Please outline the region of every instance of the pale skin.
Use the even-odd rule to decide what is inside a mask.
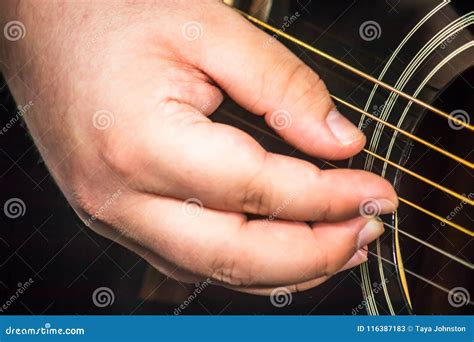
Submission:
[[[392,212],[398,205],[396,193],[388,182],[376,175],[358,170],[320,170],[310,163],[291,157],[269,153],[248,135],[236,128],[211,122],[208,116],[216,110],[226,93],[242,106],[272,125],[272,114],[283,111],[291,116],[291,125],[275,131],[290,144],[310,155],[328,159],[346,159],[360,152],[365,143],[365,136],[342,115],[337,113],[322,79],[279,42],[266,43],[271,38],[219,1],[31,1],[6,0],[1,5],[1,27],[13,20],[21,21],[26,29],[25,38],[16,41],[2,40],[0,59],[3,73],[18,104],[35,103],[24,118],[52,175],[80,217],[99,233],[124,245],[144,258],[163,273],[184,282],[194,282],[209,278],[216,283],[241,291],[264,295],[282,285],[295,292],[314,287],[341,270],[356,266],[368,259],[364,247],[383,233],[383,225],[375,219],[361,216],[359,205],[367,199],[376,199],[382,213]],[[114,121],[103,130],[96,127],[94,113],[105,111]],[[199,23],[198,39],[187,37],[183,28],[188,22]],[[196,198],[204,207],[189,214],[186,203]],[[248,220],[246,213],[268,216],[275,212],[279,215],[269,220]]]

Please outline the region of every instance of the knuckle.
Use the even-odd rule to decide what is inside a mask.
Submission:
[[[300,83],[304,82],[306,84],[318,84],[321,80],[317,74],[309,67],[305,64],[300,61],[296,63],[292,63],[287,69],[286,78],[287,83]]]
[[[334,263],[330,262],[329,258],[329,254],[331,251],[326,247],[322,247],[322,253],[319,253],[318,259],[321,272],[321,276],[329,277],[336,273],[339,269]]]
[[[246,189],[242,198],[242,205],[241,203],[242,211],[245,212],[260,215],[266,213],[268,209],[267,201],[265,199],[266,195],[261,187],[257,185],[251,184]]]
[[[240,265],[237,258],[228,256],[224,257],[222,255],[216,258],[212,265],[212,271],[211,278],[217,281],[228,285],[240,287],[241,286],[247,286],[251,284],[251,276],[250,272],[245,272],[244,270]]]
[[[99,156],[114,173],[125,179],[130,179],[136,174],[137,168],[137,152],[138,150],[133,142],[134,138],[127,141],[128,139],[122,135],[115,132],[110,132],[102,138],[99,150]]]
[[[331,202],[329,201],[327,201],[323,203],[318,203],[318,206],[315,211],[315,216],[316,220],[320,221],[325,222],[327,221],[331,214],[332,209],[331,208]]]
[[[241,196],[241,211],[254,214],[261,215],[267,214],[271,206],[271,200],[272,196],[270,187],[265,186],[265,177],[261,177],[267,165],[268,158],[269,158],[267,153],[265,153],[256,172],[251,177],[247,184],[243,188],[243,193]]]
[[[315,249],[315,253],[313,257],[314,272],[315,276],[320,277],[328,277],[332,275],[337,272],[338,268],[333,265],[330,261],[330,254],[331,252],[330,247],[322,243],[317,243],[317,247]]]
[[[288,71],[287,80],[288,87],[285,93],[286,100],[297,106],[300,104],[302,107],[309,108],[314,108],[314,110],[324,108],[329,110],[332,105],[328,90],[325,83],[316,72],[315,72],[308,66],[303,63],[298,63]],[[297,86],[292,86],[296,84]]]
[[[212,262],[210,264],[211,279],[232,286],[250,286],[253,282],[252,261],[245,249],[240,248],[243,246],[239,243],[236,243],[238,234],[241,229],[245,229],[245,224],[243,223],[240,227],[235,237],[230,239],[225,244],[219,244],[214,250]]]
[[[313,216],[313,220],[324,222],[328,220],[331,215],[333,210],[333,206],[330,198],[326,200],[320,200],[315,202],[312,210]],[[304,178],[308,180],[308,184],[318,184],[327,182],[326,177],[327,173],[316,167],[312,166]]]

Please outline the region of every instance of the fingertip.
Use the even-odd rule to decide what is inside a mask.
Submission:
[[[312,153],[317,156],[332,160],[343,160],[354,156],[362,151],[366,143],[366,137],[364,133],[348,119],[335,108],[331,108],[317,125],[309,128],[308,134],[312,135],[315,142]]]
[[[391,183],[387,179],[380,177],[383,183],[382,188],[381,194],[384,194],[379,197],[379,201],[381,209],[381,214],[387,214],[393,212],[398,208],[399,204],[399,199],[396,191]]]
[[[339,271],[339,272],[347,270],[362,264],[362,263],[367,262],[368,258],[367,253],[367,249],[366,251],[367,245],[363,248],[359,249]]]
[[[368,220],[358,235],[357,244],[358,250],[359,250],[373,241],[383,234],[385,229],[382,221],[375,218],[371,218],[373,219]]]
[[[328,127],[332,134],[339,143],[343,146],[347,146],[360,145],[362,141],[365,141],[365,137],[363,133],[349,120],[345,117],[335,108],[334,108],[329,111],[326,117],[326,123]]]

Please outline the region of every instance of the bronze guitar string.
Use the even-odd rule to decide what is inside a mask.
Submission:
[[[393,87],[378,80],[333,57],[274,27],[237,9],[236,10],[252,22],[256,23],[260,26],[280,35],[301,46],[324,57],[337,64],[339,64],[352,72],[357,71],[356,74],[384,87],[389,90]],[[456,156],[432,144],[381,119],[333,95],[330,96],[340,103],[389,127],[431,148],[472,169],[474,164]],[[409,174],[414,177],[471,205],[473,205],[474,201],[464,196],[428,179],[389,160],[365,148],[364,152],[397,168],[401,171]],[[400,198],[401,201],[408,205],[469,235],[474,236],[473,232],[455,223],[453,223],[405,199]],[[420,102],[424,107],[431,110],[434,109],[434,112],[441,112],[441,111],[421,101]],[[397,93],[401,93],[403,97],[407,97],[411,101],[411,96],[395,89]],[[449,119],[454,121],[454,119],[448,115]]]
[[[250,21],[283,37],[294,43],[323,57],[361,77],[366,79],[386,89],[443,117],[451,121],[472,131],[473,126],[454,117],[381,81],[375,78],[308,44],[272,26],[237,9],[235,9]],[[379,118],[333,95],[330,95],[334,100],[402,134],[472,169],[474,164],[438,147]],[[473,201],[422,176],[369,150],[365,149],[363,151],[368,154],[436,188],[473,206]],[[394,227],[384,222],[384,225],[441,254],[473,270],[473,264],[465,260],[461,259],[402,230]],[[472,237],[474,234],[473,232],[430,211],[406,199],[399,197],[401,202]],[[449,294],[450,290],[410,270],[403,268],[405,272]],[[245,124],[257,129],[281,141],[282,139],[243,120],[238,120]],[[371,251],[367,252],[396,267],[395,263],[390,261]],[[321,161],[334,168],[338,168],[335,165],[329,162],[323,160]]]
[[[326,58],[335,63],[364,78],[385,88],[396,93],[401,96],[426,108],[436,113],[444,113],[450,120],[459,124],[464,123],[463,127],[471,128],[472,126],[467,125],[462,121],[456,118],[452,117],[440,110],[424,102],[414,98],[407,94],[385,83],[380,81],[361,71],[343,62],[336,58],[325,53],[320,50],[313,47],[292,36],[241,11],[236,10],[251,21],[299,45],[321,56]],[[336,101],[394,130],[452,159],[471,169],[474,169],[474,164],[441,148],[422,139],[415,135],[410,133],[375,116],[360,108],[351,104],[336,96],[331,94],[330,96]],[[467,201],[470,205],[474,205],[474,201],[462,197],[462,201]]]
[[[474,266],[473,264],[456,256],[417,237],[399,228],[397,228],[383,221],[384,225],[395,231],[397,231],[411,239],[435,251],[460,264],[467,267],[472,270]],[[221,109],[221,113],[266,135],[282,142],[284,142],[284,140],[278,136],[250,123],[226,110]],[[449,294],[451,292],[444,287],[404,267],[404,271],[409,274]],[[451,222],[421,207],[399,197],[400,200],[410,206],[411,206],[436,219],[447,224],[451,223]],[[393,266],[398,267],[395,263],[377,254],[365,249],[364,250],[376,257],[380,257],[381,260]],[[325,160],[321,160],[324,164],[336,169],[339,167]],[[473,233],[466,229],[456,224],[465,233],[472,236]]]
[[[366,116],[367,116],[373,120],[378,122],[410,138],[450,158],[472,169],[474,168],[474,164],[447,151],[442,149],[437,146],[430,143],[422,139],[417,136],[406,131],[388,122],[383,120],[376,116],[367,112],[356,106],[336,96],[331,94],[331,98],[347,107],[348,107]],[[472,205],[474,202],[469,203]]]
[[[472,237],[474,233],[468,229],[458,224],[440,216],[402,197],[398,196],[398,199],[405,204],[435,219]],[[284,142],[284,140],[278,136],[258,127],[227,111],[221,110],[223,114],[248,126],[265,134],[277,140]],[[369,154],[384,161],[389,161],[391,165],[402,170],[407,170],[402,166],[387,159],[371,151],[366,150]],[[317,158],[325,164],[335,169],[339,168],[332,163],[328,161]],[[432,182],[424,177],[415,173],[410,170],[410,175],[414,176],[419,179],[425,179],[430,182]]]
[[[427,103],[401,91],[390,85],[373,77],[342,61],[302,41],[297,38],[290,35],[234,7],[231,7],[247,19],[255,24],[272,32],[316,54],[353,73],[394,93],[441,116],[453,122],[470,130],[474,130],[474,126],[457,118],[452,116],[445,112],[428,104]]]
[[[404,271],[409,274],[425,282],[425,283],[429,284],[450,295],[452,294],[452,291],[441,285],[408,269],[404,268]],[[397,265],[393,262],[369,250],[362,248],[363,250],[372,255],[379,258],[383,261],[395,267],[397,267]],[[474,302],[469,300],[466,304],[474,305]]]
[[[397,228],[385,222],[383,222],[384,225],[389,228],[395,231],[397,231],[411,239],[435,251],[464,266],[470,268],[468,269],[474,270],[474,264],[466,260],[460,258],[452,254],[421,239],[399,228]]]

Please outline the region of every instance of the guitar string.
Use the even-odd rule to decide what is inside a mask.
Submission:
[[[437,114],[453,122],[470,130],[474,130],[474,126],[455,117],[441,110],[430,105],[425,102],[405,93],[382,81],[377,79],[338,59],[282,31],[234,7],[231,7],[237,12],[253,23],[274,33],[316,54],[353,73],[392,92]]]
[[[437,220],[449,225],[454,228],[472,237],[474,236],[474,232],[458,224],[448,220],[412,202],[404,198],[400,197],[398,197],[400,201],[411,207],[416,209],[436,219]]]
[[[393,226],[385,222],[383,222],[385,226],[398,231],[409,238],[435,251],[444,255],[450,259],[463,265],[473,270],[473,264],[466,261],[455,256],[450,253],[423,240],[399,228],[397,229]],[[221,109],[221,113],[244,124],[257,130],[271,137],[280,141],[284,142],[284,140],[277,136],[265,130],[246,121],[239,117],[234,115],[226,110]],[[427,283],[440,289],[445,292],[449,294],[451,292],[442,286],[422,276],[417,274],[411,270],[405,269],[406,273],[410,274]],[[396,267],[394,263],[370,251],[367,251],[377,257],[380,257],[381,260],[389,263]],[[324,160],[322,162],[334,168],[338,168],[333,164]],[[444,219],[442,221],[450,222]]]
[[[290,36],[279,30],[274,28],[269,25],[238,10],[242,14],[250,20],[268,29],[273,32],[278,34],[323,57],[332,61],[342,67],[389,90],[438,114],[473,131],[473,127],[456,118],[452,117],[448,114],[441,111],[425,103],[402,92],[395,88],[388,85],[383,82],[376,79],[329,55],[302,42],[295,38]],[[412,271],[405,269],[406,273],[410,274],[431,285],[451,295],[450,291],[444,287]],[[395,266],[395,264],[384,258],[369,251],[370,253]],[[456,158],[453,158],[473,169],[473,163],[464,163]],[[421,243],[433,247],[435,246],[430,245],[415,237],[415,240]],[[450,254],[437,248],[437,251],[443,254]],[[444,150],[437,150],[441,153],[446,154]],[[381,123],[385,124],[384,120],[379,120],[383,122]],[[404,203],[408,204],[411,202],[407,201]],[[413,236],[405,234],[406,235],[413,238]],[[421,209],[418,205],[416,208]],[[414,139],[421,143],[418,139]],[[403,235],[403,231],[399,230]],[[473,304],[470,300],[469,304]],[[423,212],[427,213],[424,209]]]
[[[472,169],[474,168],[474,164],[447,151],[442,149],[437,146],[430,143],[425,140],[398,127],[388,122],[383,120],[376,116],[367,112],[360,108],[334,95],[330,94],[331,98],[347,107],[364,115],[367,116],[373,120],[378,122],[390,128],[395,131],[400,133],[428,147]]]
[[[441,185],[432,181],[431,180],[416,173],[392,161],[373,152],[365,148],[364,147],[363,152],[380,160],[420,180],[448,194],[459,199],[463,202],[473,205],[473,200],[470,199]]]
[[[378,117],[371,114],[366,111],[351,104],[333,95],[330,95],[334,100],[360,113],[365,115],[374,120],[426,146],[474,170],[474,164],[450,152],[440,148],[435,145],[430,143],[425,140],[402,129]],[[288,39],[291,37],[291,41],[301,46],[314,52],[308,44],[304,43],[296,38],[285,34],[284,37]],[[249,16],[242,12],[241,13],[249,18],[253,18],[252,23],[256,20],[259,24],[264,23],[253,17]],[[281,31],[279,30],[267,24],[266,24],[265,28],[272,27],[272,31],[278,33]],[[367,78],[366,76],[370,76],[360,71],[359,72],[363,74],[362,77]],[[330,57],[334,59],[333,62],[337,63],[336,61],[343,63],[331,56]],[[377,79],[373,79],[377,81],[376,83],[384,83]],[[474,201],[469,204],[474,206]],[[449,117],[452,118],[453,122],[455,117]],[[322,52],[316,48],[318,52]],[[367,80],[372,81],[371,78]],[[406,96],[410,95],[404,93]]]
[[[442,249],[423,240],[399,228],[398,229],[392,225],[388,224],[390,223],[383,222],[384,225],[395,231],[397,231],[411,239],[441,254],[442,254],[452,260],[469,268],[469,269],[474,270],[474,264],[466,260],[460,258]]]
[[[406,273],[411,275],[435,287],[451,296],[455,296],[456,294],[450,290],[443,286],[433,281],[406,268],[403,269]],[[397,265],[393,262],[367,249],[363,248],[361,249],[363,250],[370,254],[379,258],[383,261],[395,267],[397,267]],[[473,302],[468,299],[468,304],[473,305],[474,305],[474,302]]]
[[[398,196],[398,199],[405,204],[449,226],[470,236],[474,236],[474,232],[456,223],[446,219],[406,199],[402,197]],[[248,126],[261,132],[271,137],[280,141],[285,142],[285,141],[276,135],[269,132],[257,126],[250,123],[235,115],[234,115],[226,110],[220,110],[223,114]],[[377,158],[386,162],[390,162],[390,164],[402,171],[406,169],[402,166],[386,159],[373,152],[368,150],[363,151]],[[338,169],[338,167],[332,163],[328,161],[317,158],[325,164],[335,169]],[[417,174],[411,171],[410,171],[409,175],[414,175],[416,174],[418,179],[426,179],[422,176]]]
[[[407,43],[422,26],[425,23],[442,8],[448,4],[450,0],[447,1],[444,1],[434,8],[413,27],[408,34],[404,37],[402,41],[397,47],[391,55],[387,62],[384,66],[383,69],[378,77],[381,81],[388,71],[400,52]],[[366,104],[364,110],[368,111],[370,105],[373,99],[378,88],[378,84],[374,84],[371,92],[369,96]],[[359,123],[359,128],[363,123],[362,117]]]
[[[381,123],[394,130],[401,133],[410,138],[436,151],[445,155],[470,168],[474,168],[474,164],[434,145],[416,136],[369,113],[349,103],[334,95],[330,95],[334,100],[376,121]],[[396,167],[402,171],[407,173],[432,186],[470,205],[474,205],[474,201],[456,192],[430,180],[384,158],[371,152],[370,150],[364,149],[364,152],[395,167]]]
[[[401,90],[412,80],[416,78],[418,83],[417,73],[425,62],[436,52],[439,45],[443,40],[448,38],[450,33],[455,34],[459,34],[470,25],[474,23],[474,11],[466,19],[466,15],[448,25],[435,35],[428,43],[424,44],[422,49],[417,52],[416,56],[411,59],[408,65],[402,67],[402,74],[399,78],[395,87]],[[394,115],[391,115],[399,97],[392,93],[390,93],[385,103],[378,114],[379,117],[385,120]],[[394,124],[400,128],[409,117],[408,110],[412,105],[412,102],[407,102],[402,113],[400,114],[401,110],[398,110]],[[375,133],[371,140],[369,149],[376,151],[380,141],[384,126],[379,123],[376,128]],[[467,48],[465,44],[462,48],[456,50],[435,66],[427,77],[435,76],[431,73],[438,67],[442,66],[443,63],[447,63],[450,59],[460,55]],[[383,155],[390,160],[390,155],[393,151],[397,140],[397,131],[393,136],[388,145],[383,147],[388,149]],[[369,157],[365,163],[368,167],[364,167],[365,170],[374,162]],[[459,115],[455,115],[456,112],[452,112],[453,115],[461,119],[470,120],[466,117],[462,117],[463,113],[459,113]],[[383,164],[382,175],[386,172],[387,165]],[[418,98],[419,93],[410,92],[411,95]],[[428,82],[429,79],[425,78],[421,83]]]

